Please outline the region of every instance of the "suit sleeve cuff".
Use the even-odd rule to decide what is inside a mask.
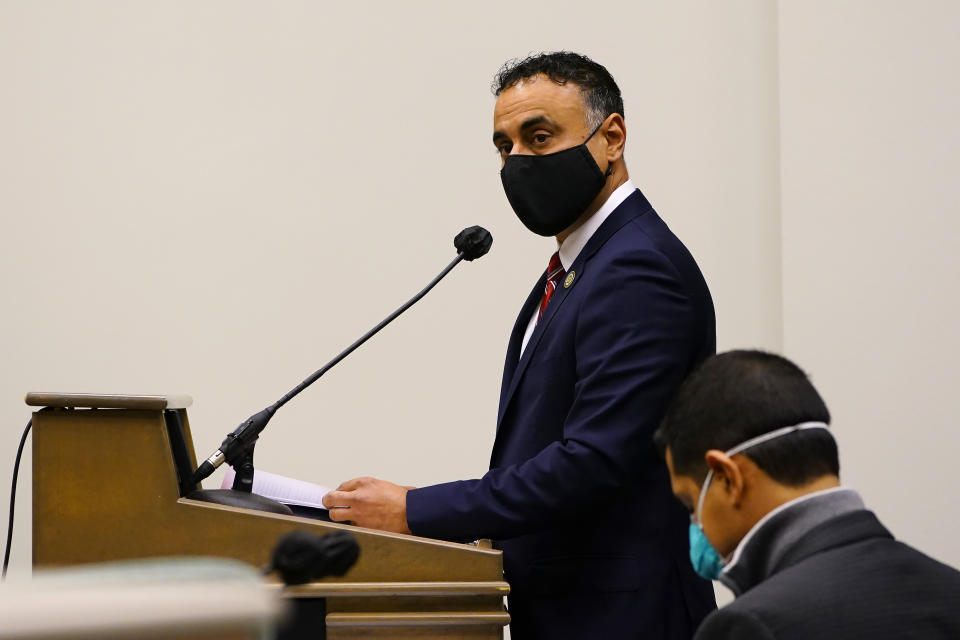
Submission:
[[[454,510],[450,506],[450,499],[454,486],[460,483],[454,482],[409,490],[406,495],[406,514],[408,527],[413,535],[452,541],[469,541],[474,539],[468,530],[467,522],[460,518],[458,523],[454,517]]]

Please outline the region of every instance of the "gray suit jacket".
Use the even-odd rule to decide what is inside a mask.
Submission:
[[[873,514],[862,508],[851,508],[849,496],[829,494],[777,514],[757,530],[721,579],[738,594],[737,600],[707,617],[699,628],[694,640],[772,640],[921,638],[927,640],[960,638],[960,573],[893,539]]]

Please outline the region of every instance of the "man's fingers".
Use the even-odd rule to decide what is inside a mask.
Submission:
[[[322,503],[324,507],[328,508],[334,504],[332,495],[335,491],[331,491],[324,495],[322,499]]]
[[[349,521],[351,509],[347,508],[333,508],[328,511],[328,514],[331,521],[336,522],[344,522]]]
[[[322,502],[325,507],[329,509],[339,506],[344,507],[350,507],[353,501],[353,497],[349,491],[334,490],[329,492],[323,497]]]
[[[337,487],[337,491],[352,491],[368,483],[372,479],[368,477],[350,479],[342,483]]]
[[[362,527],[405,533],[411,533],[406,518],[406,494],[413,487],[406,487],[369,477],[360,477],[345,482],[324,496],[323,505],[327,507],[330,520],[337,523],[346,523]]]
[[[324,496],[322,501],[324,506],[328,508],[328,516],[332,522],[349,522],[351,511],[350,506],[352,502],[349,492],[337,491],[331,491]]]
[[[361,477],[348,480],[342,483],[334,490],[327,493],[322,500],[323,505],[329,509],[331,506],[349,506],[356,498],[349,493],[369,484],[373,479],[369,477]]]

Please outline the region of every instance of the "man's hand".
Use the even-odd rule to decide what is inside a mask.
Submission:
[[[399,533],[410,534],[406,517],[406,495],[408,490],[415,487],[404,487],[385,481],[369,477],[362,477],[344,482],[335,490],[327,494],[323,499],[324,506],[328,508],[331,520],[338,522],[349,521],[358,526]]]

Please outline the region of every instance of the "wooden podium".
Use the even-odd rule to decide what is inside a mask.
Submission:
[[[356,537],[361,549],[357,563],[345,576],[285,589],[288,598],[324,599],[327,638],[394,638],[499,639],[509,619],[502,602],[510,587],[503,581],[501,552],[496,550],[203,502],[183,497],[197,488],[189,479],[197,464],[186,412],[191,400],[185,397],[29,393],[25,402],[40,409],[33,413],[33,564],[37,568],[160,556],[220,556],[238,559],[258,567],[266,565],[278,537],[297,528],[321,534],[337,529],[349,529]]]

